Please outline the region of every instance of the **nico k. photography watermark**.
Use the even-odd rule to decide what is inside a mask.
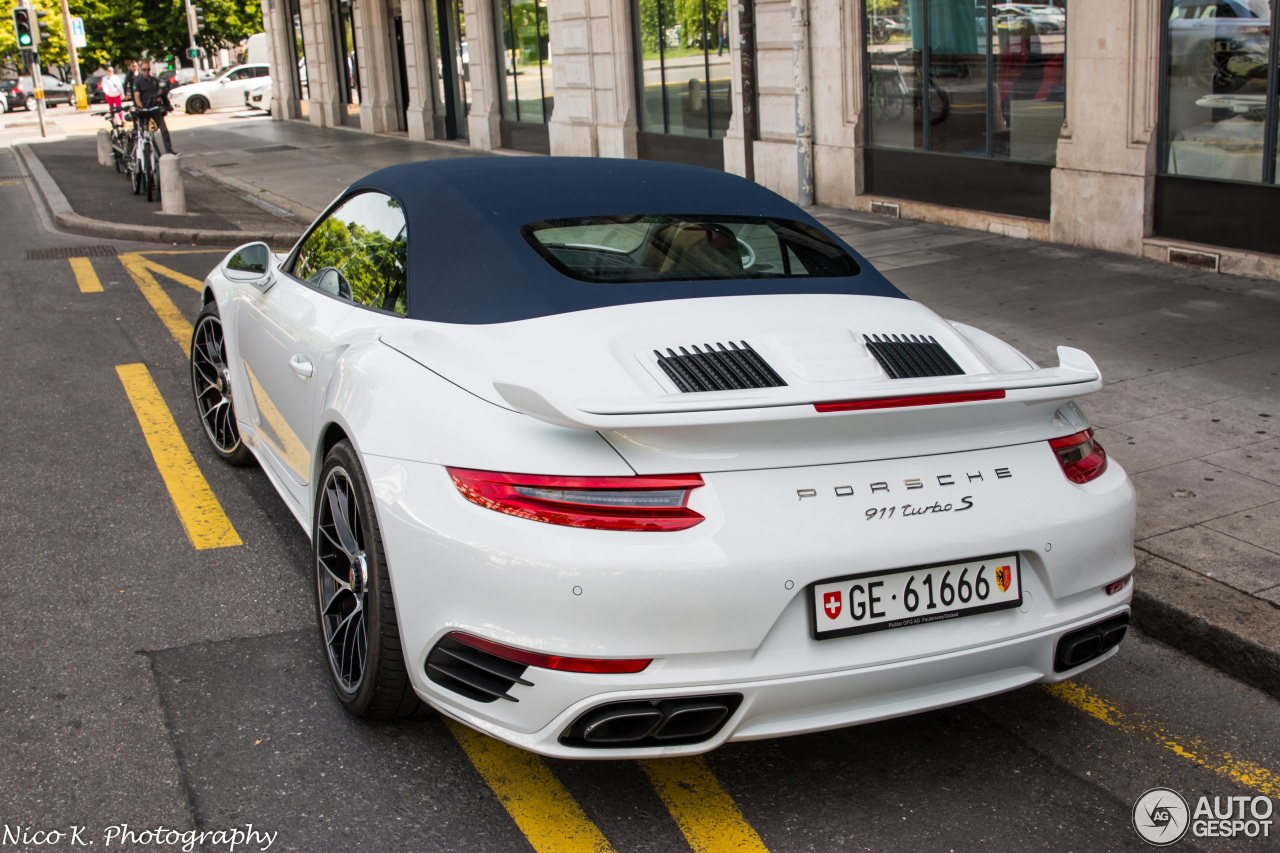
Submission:
[[[45,827],[3,824],[0,830],[0,847],[18,847],[29,849],[55,846],[118,848],[152,847],[163,850],[179,850],[188,853],[198,848],[229,851],[250,850],[267,851],[275,843],[278,833],[256,829],[253,824],[213,830],[187,830],[165,827],[137,827],[122,823],[95,830],[87,826]]]

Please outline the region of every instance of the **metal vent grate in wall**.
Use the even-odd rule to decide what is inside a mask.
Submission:
[[[678,353],[668,348],[665,355],[654,349],[660,367],[682,392],[692,392],[780,387],[788,384],[744,340],[738,343],[691,345],[692,352],[681,346]]]
[[[961,375],[965,372],[932,336],[902,335],[864,335],[864,341],[873,355],[890,378],[916,378],[955,375]]]

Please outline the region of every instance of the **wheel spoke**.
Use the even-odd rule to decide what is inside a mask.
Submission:
[[[354,560],[358,551],[358,547],[347,517],[345,502],[339,494],[336,485],[326,491],[326,492],[335,532],[339,540],[339,545],[349,558]]]

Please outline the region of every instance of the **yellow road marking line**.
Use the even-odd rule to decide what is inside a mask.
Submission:
[[[1050,694],[1094,718],[1129,734],[1140,736],[1241,785],[1273,798],[1280,798],[1280,776],[1255,762],[1237,758],[1230,753],[1222,752],[1200,741],[1179,739],[1165,731],[1160,724],[1138,713],[1121,711],[1117,706],[1103,699],[1087,686],[1071,680],[1044,687]]]
[[[193,328],[148,270],[147,266],[150,262],[136,253],[127,253],[120,256],[120,261],[130,274],[157,315],[183,350],[184,354],[190,357],[190,343],[193,332]]]
[[[85,257],[71,257],[69,261],[78,283],[79,288],[82,293],[103,292],[103,288],[89,258]]]
[[[639,763],[679,826],[693,850],[702,853],[747,853],[768,850],[757,833],[746,821],[728,793],[721,786],[701,756],[646,760]]]
[[[480,774],[538,853],[611,853],[613,848],[559,781],[536,755],[507,745],[449,719],[449,728]]]
[[[203,281],[194,278],[160,264],[147,258],[140,253],[130,253],[130,257],[137,257],[139,264],[149,270],[160,275],[182,284],[198,292],[203,292]]]
[[[149,372],[143,363],[118,366],[116,370],[133,407],[149,447],[188,537],[196,550],[241,545],[242,541],[198,468]]]

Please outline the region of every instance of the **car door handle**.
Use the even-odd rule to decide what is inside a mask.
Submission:
[[[296,354],[290,359],[289,364],[290,369],[296,374],[304,379],[310,379],[313,374],[313,364],[301,354]]]

